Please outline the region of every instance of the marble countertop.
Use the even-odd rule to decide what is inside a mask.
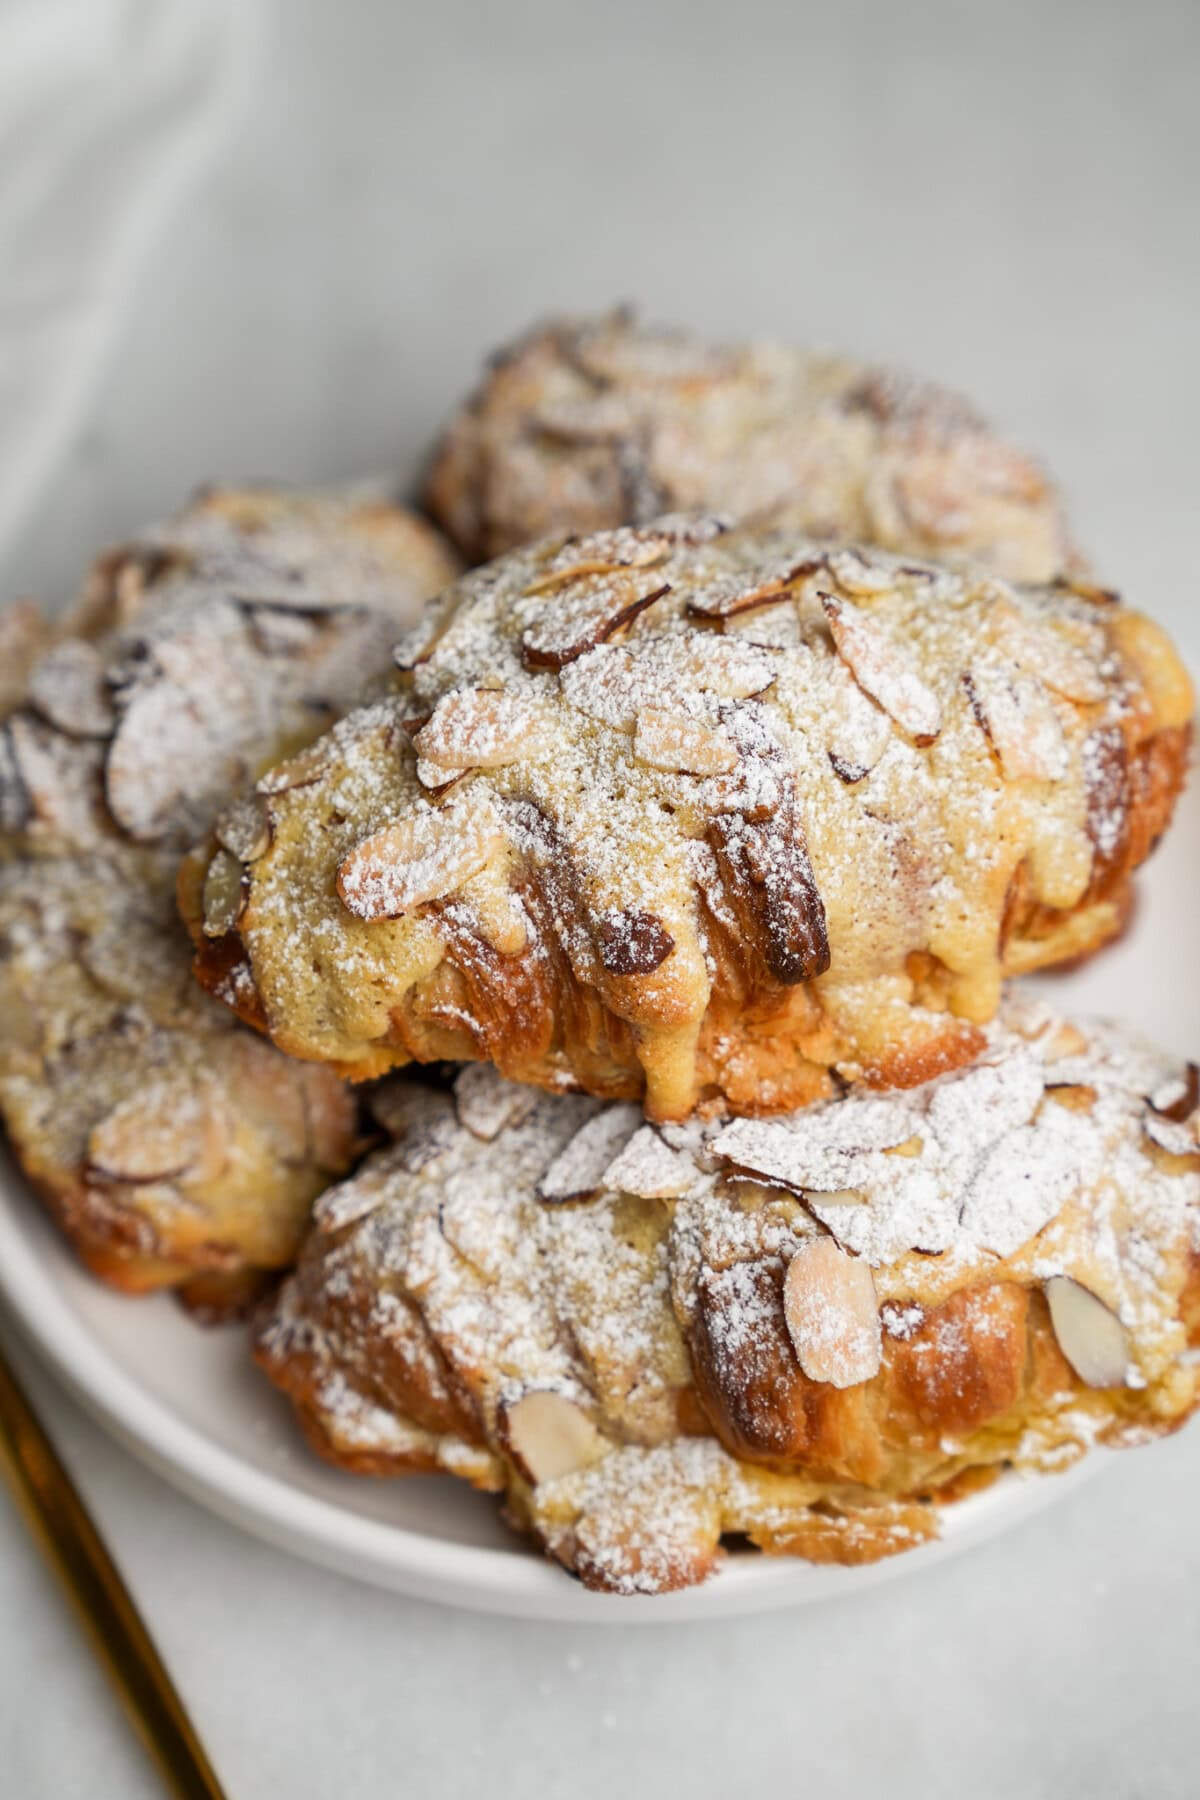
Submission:
[[[2,570],[5,593],[69,591],[88,554],[214,475],[329,479],[389,468],[411,476],[436,424],[494,341],[542,311],[636,297],[650,314],[878,353],[958,385],[1058,470],[1098,568],[1165,619],[1200,666],[1200,613],[1187,556],[1200,477],[1195,190],[1200,150],[1200,13],[1190,4],[1011,0],[1003,9],[865,0],[819,10],[773,0],[571,9],[551,0],[447,0],[437,9],[293,0],[273,17],[266,78],[230,155],[166,236],[71,458]],[[544,1626],[435,1609],[367,1589],[294,1561],[210,1518],[136,1465],[26,1361],[35,1392],[145,1611],[233,1797],[566,1796],[774,1793],[1172,1800],[1196,1792],[1200,1429],[1114,1463],[1040,1517],[964,1558],[831,1605],[684,1631]],[[0,1495],[0,1791],[16,1800],[137,1800],[160,1791],[9,1503]]]

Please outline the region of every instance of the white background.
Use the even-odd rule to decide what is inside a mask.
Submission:
[[[1081,539],[1109,581],[1161,615],[1200,664],[1197,550],[1200,10],[1190,3],[829,4],[504,0],[411,7],[383,0],[278,0],[251,115],[218,171],[171,228],[123,331],[87,428],[0,575],[6,592],[66,593],[95,546],[166,509],[203,478],[272,475],[313,481],[386,468],[411,476],[437,423],[495,341],[544,310],[635,298],[654,316],[877,353],[959,385],[1061,474]],[[351,1585],[243,1539],[143,1474],[42,1380],[36,1389],[237,1800],[390,1800],[402,1796],[692,1796],[826,1794],[1166,1800],[1200,1786],[1197,1716],[1200,1430],[1121,1461],[1036,1522],[963,1560],[836,1605],[731,1625],[594,1632],[441,1612]],[[15,1800],[136,1800],[159,1791],[8,1504],[0,1497],[0,1793]]]

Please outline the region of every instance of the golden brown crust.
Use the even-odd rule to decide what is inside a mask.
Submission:
[[[649,519],[658,513],[704,506],[744,519],[772,519],[813,535],[863,540],[919,557],[968,556],[1013,579],[1046,581],[1076,563],[1056,494],[1030,459],[996,437],[958,395],[850,360],[766,344],[715,345],[680,331],[650,330],[621,313],[591,320],[554,319],[494,356],[481,388],[452,421],[432,459],[424,490],[424,503],[472,563],[500,555],[553,531],[585,532]]]
[[[1036,590],[773,533],[725,532],[709,519],[675,520],[519,553],[459,583],[406,654],[406,687],[396,699],[353,713],[308,755],[270,771],[259,786],[267,826],[240,876],[233,934],[220,908],[205,921],[194,882],[186,902],[203,982],[248,1018],[260,1013],[281,1047],[363,1078],[410,1059],[485,1059],[516,1080],[643,1101],[653,1118],[677,1118],[709,1100],[761,1111],[788,1109],[834,1092],[834,1073],[887,1086],[917,1084],[976,1055],[1004,975],[1085,955],[1120,929],[1132,874],[1165,827],[1186,766],[1193,695],[1177,657],[1151,622],[1061,583]],[[632,594],[658,596],[620,634]]]
[[[258,1360],[296,1404],[307,1433],[335,1463],[375,1473],[439,1467],[505,1493],[508,1515],[591,1587],[656,1593],[706,1578],[724,1537],[741,1535],[767,1552],[862,1563],[936,1537],[940,1510],[1006,1468],[1063,1468],[1092,1444],[1130,1445],[1178,1428],[1200,1399],[1192,1344],[1200,1340],[1200,1112],[1185,1070],[1115,1030],[1080,1029],[1012,1000],[975,1066],[899,1096],[852,1088],[841,1100],[785,1119],[648,1128],[634,1108],[535,1095],[478,1068],[459,1077],[454,1100],[408,1086],[392,1119],[402,1138],[321,1200],[297,1269],[260,1321]]]

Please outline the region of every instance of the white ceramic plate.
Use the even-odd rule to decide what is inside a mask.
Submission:
[[[8,1164],[0,1168],[0,1294],[42,1354],[94,1414],[138,1456],[200,1502],[272,1543],[345,1573],[426,1599],[514,1614],[578,1621],[654,1622],[749,1613],[853,1591],[893,1575],[917,1571],[1026,1517],[1065,1493],[1097,1463],[1090,1458],[1066,1476],[1003,1480],[946,1511],[942,1542],[862,1569],[829,1567],[737,1554],[705,1586],[648,1601],[591,1595],[502,1527],[495,1504],[444,1477],[375,1482],[338,1473],[311,1456],[300,1441],[288,1407],[249,1363],[242,1330],[199,1331],[168,1297],[131,1301],[100,1287],[78,1267]],[[1195,1051],[1200,1023],[1200,934],[1194,930],[1195,895],[1200,889],[1200,790],[1186,800],[1176,829],[1147,874],[1135,928],[1120,945],[1083,971],[1041,983],[1067,1008],[1122,1014],[1176,1052]]]

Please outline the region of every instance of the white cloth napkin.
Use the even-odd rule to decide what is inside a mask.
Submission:
[[[120,319],[163,226],[229,138],[251,86],[259,38],[258,0],[0,0],[0,549],[6,547],[80,426]]]

